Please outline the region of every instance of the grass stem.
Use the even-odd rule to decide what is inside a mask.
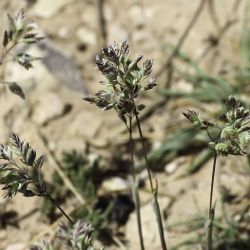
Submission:
[[[212,250],[212,236],[213,224],[214,214],[215,208],[212,208],[213,195],[214,185],[215,174],[217,158],[217,154],[218,153],[214,152],[213,166],[212,171],[212,175],[210,191],[209,208],[209,214],[208,219],[209,219],[208,223],[207,242],[207,250]]]
[[[129,124],[128,129],[129,133],[130,147],[131,163],[132,177],[133,175],[132,191],[133,197],[135,204],[136,212],[136,216],[138,229],[140,244],[141,250],[145,250],[143,237],[142,230],[141,220],[140,205],[140,201],[138,189],[138,181],[136,178],[135,174],[134,155],[134,143],[132,133],[133,133],[132,122],[132,117],[129,117]]]
[[[135,111],[134,113],[136,120],[137,125],[140,137],[140,139],[142,147],[144,159],[145,159],[146,167],[149,179],[151,191],[152,193],[152,202],[158,226],[161,241],[162,249],[163,250],[167,250],[167,247],[164,234],[162,219],[159,205],[157,197],[157,185],[155,190],[153,184],[152,176],[150,171],[151,165],[148,159],[147,155],[146,148],[142,131],[139,118],[137,112]]]
[[[73,220],[68,216],[70,215],[67,215],[67,214],[62,208],[51,195],[47,194],[46,193],[45,198],[51,201],[62,213],[67,219],[71,224],[74,224]]]

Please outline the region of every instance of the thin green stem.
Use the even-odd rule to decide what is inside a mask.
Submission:
[[[135,173],[134,158],[134,144],[133,137],[132,132],[133,134],[132,127],[132,119],[133,118],[129,117],[129,124],[128,128],[129,136],[130,145],[128,146],[130,146],[130,150],[131,164],[131,170],[133,178],[134,182],[135,180]]]
[[[213,228],[214,210],[216,209],[212,208],[213,196],[214,184],[215,174],[217,158],[217,154],[218,153],[214,152],[213,165],[212,171],[212,175],[210,191],[209,208],[209,215],[208,220],[209,218],[208,224],[209,222],[208,226],[207,243],[207,248],[208,250],[212,250],[212,232]]]
[[[9,53],[17,44],[17,42],[15,42],[7,49],[8,48],[4,48],[2,49],[2,53],[0,59],[0,65],[2,65],[4,61],[5,58]]]
[[[54,198],[47,193],[46,193],[44,197],[52,202],[62,213],[72,225],[73,224],[75,223],[73,221],[62,208],[56,201]]]
[[[134,114],[136,118],[136,121],[140,137],[142,148],[147,170],[150,183],[150,186],[152,194],[152,202],[158,226],[160,238],[161,240],[162,250],[167,250],[167,247],[164,234],[163,225],[162,220],[161,213],[157,197],[157,191],[158,187],[156,185],[156,189],[154,189],[153,184],[152,177],[150,169],[151,169],[151,165],[147,157],[147,155],[146,148],[142,131],[141,127],[140,122],[137,111],[135,110]],[[134,105],[136,108],[135,104],[134,102]]]
[[[154,190],[152,178],[151,172],[150,170],[151,166],[149,165],[151,165],[147,157],[146,147],[145,145],[144,138],[143,136],[141,127],[139,118],[137,112],[138,111],[133,112],[135,113],[136,121],[140,137],[141,144],[142,146],[143,154],[146,165],[146,167],[148,174],[150,185],[151,191],[153,194]]]
[[[206,131],[208,136],[213,143],[215,141],[213,137],[211,135],[208,129]]]
[[[132,133],[133,133],[132,128],[132,117],[129,117],[129,126],[128,126],[130,145],[131,164],[131,167],[133,179],[132,189],[134,201],[135,202],[136,214],[137,222],[139,237],[140,242],[141,250],[145,250],[143,237],[142,230],[141,220],[140,205],[140,200],[139,196],[138,187],[135,174],[134,155],[134,143]]]

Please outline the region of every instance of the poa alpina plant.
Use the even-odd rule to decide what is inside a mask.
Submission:
[[[41,170],[44,163],[45,158],[43,155],[38,157],[36,151],[32,148],[30,144],[20,139],[17,134],[12,133],[10,136],[10,146],[1,144],[0,147],[0,158],[2,161],[0,165],[0,184],[4,185],[2,189],[4,190],[4,198],[9,198],[13,197],[18,193],[24,194],[22,196],[28,197],[37,196],[46,198],[54,204],[73,225],[73,222],[51,195],[47,192],[45,183],[43,179],[42,172]]]
[[[25,13],[22,8],[16,15],[12,16],[8,15],[8,29],[4,30],[2,45],[2,49],[0,57],[0,65],[1,65],[9,61],[14,61],[18,63],[27,70],[33,67],[33,61],[41,59],[25,53],[19,52],[15,52],[16,47],[23,44],[34,44],[44,39],[35,31],[36,27],[35,23],[30,20],[26,19]],[[8,87],[11,92],[18,95],[24,99],[25,95],[22,89],[16,82],[0,81],[0,83],[4,84]]]
[[[4,198],[13,198],[17,193],[21,193],[23,196],[28,197],[38,196],[46,199],[53,203],[62,213],[70,223],[70,225],[62,224],[59,231],[58,235],[65,249],[80,250],[94,250],[92,245],[94,228],[89,223],[79,220],[74,224],[73,220],[70,217],[47,191],[45,183],[41,172],[45,158],[43,155],[38,157],[36,152],[30,145],[30,144],[20,139],[17,134],[12,133],[10,137],[10,146],[1,144],[0,147],[0,159],[2,162],[0,165],[0,182],[3,186],[4,194]],[[52,245],[47,242],[45,242],[40,245],[33,246],[31,250],[53,250]]]
[[[94,228],[90,224],[80,220],[75,223],[73,221],[65,212],[62,208],[48,192],[41,171],[44,164],[45,157],[43,155],[38,157],[36,152],[31,145],[23,140],[21,140],[17,134],[12,133],[10,136],[10,146],[6,145],[0,144],[0,182],[3,186],[4,193],[3,198],[12,198],[18,193],[20,193],[27,197],[37,196],[45,198],[54,204],[54,206],[58,208],[71,224],[73,226],[68,226],[64,224],[61,225],[58,235],[64,245],[65,249],[80,250],[94,250],[92,244]],[[36,25],[30,20],[26,19],[24,10],[22,9],[13,17],[8,14],[8,29],[4,31],[2,46],[2,51],[0,57],[0,66],[10,60],[17,62],[27,70],[33,67],[33,61],[41,59],[25,53],[16,53],[15,49],[18,45],[25,44],[34,44],[44,39],[35,32]],[[7,85],[10,91],[24,99],[25,99],[25,95],[21,87],[16,82],[0,81],[0,83]],[[54,250],[53,246],[49,243],[44,241],[41,245],[37,245],[29,248],[33,250]]]
[[[41,171],[44,161],[44,156],[37,157],[36,151],[32,148],[30,144],[20,139],[17,134],[12,133],[10,136],[10,146],[1,144],[0,147],[0,158],[2,162],[0,165],[0,184],[4,185],[3,190],[5,190],[4,194],[4,198],[9,198],[14,196],[18,193],[22,193],[25,197],[38,196],[43,197],[51,201],[66,217],[72,224],[73,222],[69,217],[50,195],[46,190]],[[32,61],[39,59],[25,53],[12,53],[16,46],[22,44],[33,44],[40,41],[44,38],[40,36],[33,30],[37,27],[31,20],[26,19],[23,8],[13,17],[8,14],[8,29],[4,31],[2,52],[0,58],[0,66],[4,63],[8,57],[17,62],[27,70],[33,67]],[[24,99],[25,97],[21,87],[14,82],[8,82],[2,81],[1,83],[6,84],[9,88],[10,91]]]
[[[93,246],[93,235],[94,229],[91,224],[88,223],[83,220],[79,220],[72,226],[70,226],[62,223],[59,230],[57,234],[57,239],[58,237],[60,241],[60,245],[63,246],[63,249],[78,250],[96,250]],[[55,248],[49,243],[45,241],[39,245],[35,245],[30,248],[30,250],[54,250]]]
[[[140,93],[150,90],[156,86],[155,80],[151,77],[153,61],[152,60],[148,60],[141,62],[143,57],[139,54],[134,61],[131,59],[129,53],[129,46],[126,40],[119,44],[115,43],[102,49],[102,57],[96,56],[96,65],[100,72],[105,76],[106,80],[103,83],[103,89],[97,92],[94,96],[85,98],[84,100],[94,104],[103,110],[107,110],[114,109],[125,125],[128,131],[130,140],[131,170],[133,178],[132,189],[136,210],[138,230],[141,249],[144,249],[143,235],[142,233],[140,209],[140,202],[138,190],[138,183],[135,172],[134,159],[134,149],[132,122],[135,119],[140,136],[144,156],[152,195],[152,202],[157,221],[163,250],[167,249],[164,234],[162,220],[157,197],[158,186],[153,184],[153,180],[148,159],[139,117],[140,111],[144,109],[145,105],[136,103]]]
[[[207,249],[212,250],[212,239],[213,223],[215,211],[215,206],[212,205],[213,199],[214,180],[216,167],[217,158],[219,155],[226,156],[232,155],[237,156],[246,154],[246,150],[249,144],[250,140],[250,129],[249,125],[250,119],[250,111],[247,109],[238,101],[233,96],[229,96],[226,105],[226,111],[219,116],[219,120],[218,124],[209,121],[203,120],[200,116],[196,111],[190,110],[183,114],[193,125],[199,129],[206,131],[211,141],[210,141],[209,145],[212,149],[214,153],[213,161],[212,174],[210,194],[209,203],[209,211],[207,227]],[[215,130],[217,135],[213,138],[211,131],[212,129]]]

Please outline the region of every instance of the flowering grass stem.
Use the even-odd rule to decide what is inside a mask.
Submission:
[[[129,126],[127,127],[129,132],[129,139],[130,143],[129,144],[131,160],[131,170],[133,178],[132,189],[133,198],[135,203],[136,215],[138,230],[139,237],[141,250],[145,250],[143,236],[142,231],[141,218],[140,205],[140,201],[138,189],[138,180],[136,179],[134,161],[134,143],[133,139],[132,122],[132,117],[129,117]]]
[[[216,167],[217,158],[217,154],[218,153],[214,152],[213,164],[212,173],[211,183],[210,190],[209,208],[208,224],[207,241],[207,250],[212,250],[212,239],[213,223],[215,208],[212,207],[213,197],[214,183]]]
[[[140,137],[140,139],[142,147],[144,159],[145,159],[146,167],[149,179],[151,191],[152,193],[152,203],[156,217],[157,222],[160,236],[162,248],[162,250],[167,250],[167,246],[164,234],[164,232],[162,220],[161,213],[157,197],[157,191],[158,187],[156,184],[156,188],[154,188],[153,183],[151,172],[150,170],[151,166],[147,156],[146,148],[142,131],[139,118],[137,112],[135,112],[136,121]]]
[[[67,214],[63,209],[50,194],[46,193],[46,195],[44,197],[53,203],[62,213],[72,225],[74,224],[73,220],[68,216],[70,215],[67,215]]]

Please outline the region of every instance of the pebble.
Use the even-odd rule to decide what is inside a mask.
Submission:
[[[44,125],[52,120],[61,116],[64,114],[65,110],[67,104],[62,101],[59,97],[59,96],[53,93],[54,92],[47,92],[49,91],[42,93],[41,94],[38,98],[38,102],[33,111],[33,113],[32,117],[33,121],[40,125]]]
[[[56,14],[58,12],[64,7],[70,3],[74,1],[75,0],[40,0],[38,1],[37,1],[33,8],[33,14],[40,17],[45,18],[49,18]]]
[[[135,5],[131,7],[129,11],[129,15],[131,20],[133,24],[134,25],[139,28],[144,26],[145,21],[145,17],[144,19],[143,11],[142,7],[138,6],[139,5]]]
[[[113,177],[104,181],[102,184],[101,190],[109,191],[113,192],[114,191],[122,191],[130,189],[130,182],[119,177]]]
[[[126,30],[119,25],[120,24],[112,23],[114,24],[110,24],[109,31],[108,30],[109,37],[108,41],[109,43],[113,43],[115,41],[120,42],[128,38],[128,34]]]
[[[76,34],[80,41],[81,42],[88,46],[93,46],[97,44],[97,39],[96,34],[92,31],[83,26],[81,27],[77,30]]]
[[[14,243],[16,244],[12,244],[6,247],[6,250],[23,250],[23,249],[25,245],[24,243]]]

